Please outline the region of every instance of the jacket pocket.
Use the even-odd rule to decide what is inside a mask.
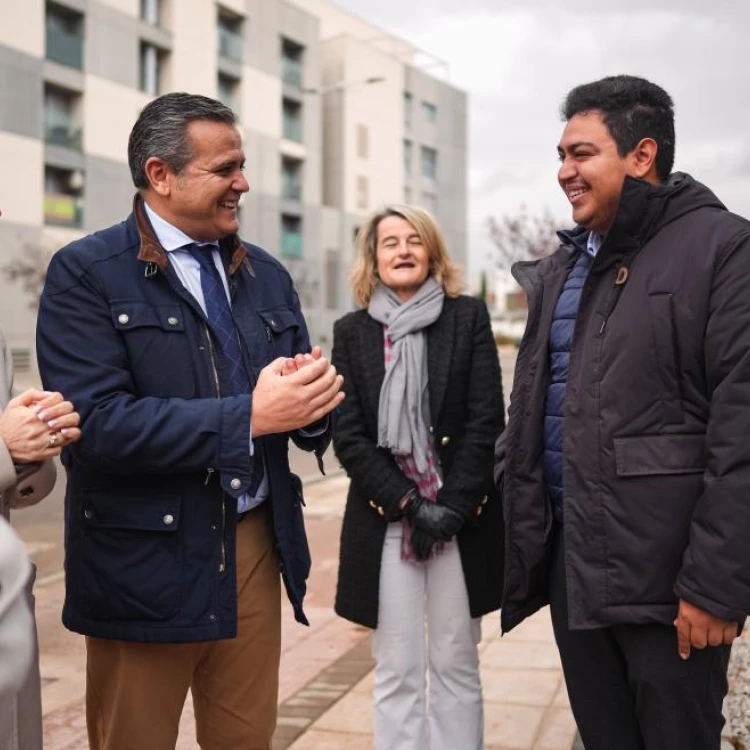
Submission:
[[[287,357],[292,356],[296,353],[295,344],[299,329],[299,322],[292,310],[286,307],[277,307],[259,311],[257,312],[263,323],[267,341],[271,346],[274,358],[283,356]]]
[[[675,318],[673,293],[660,293],[648,295],[652,340],[660,384],[662,416],[665,424],[680,424],[684,422],[684,416],[682,400],[681,369],[678,334]]]
[[[179,533],[182,500],[180,496],[140,497],[105,490],[86,494],[80,507],[80,547],[74,560],[79,573],[75,576],[82,612],[95,621],[161,621],[169,619],[176,614],[182,601],[183,575],[182,546]]]
[[[186,329],[185,310],[179,305],[155,305],[141,301],[122,300],[110,302],[111,317],[114,327],[122,337],[127,351],[129,367],[138,396],[171,397],[189,398],[196,395],[193,348],[197,353],[198,343],[191,341]]]
[[[614,439],[617,476],[622,477],[632,477],[656,475],[669,475],[702,473],[706,467],[705,434],[661,434],[653,435],[619,437]]]

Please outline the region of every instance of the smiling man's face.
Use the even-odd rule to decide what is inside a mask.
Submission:
[[[630,155],[620,156],[616,143],[603,121],[601,113],[595,110],[591,112],[576,114],[569,120],[564,130],[558,149],[561,164],[558,174],[558,180],[572,207],[574,222],[588,229],[605,235],[617,214],[625,177],[632,173]]]

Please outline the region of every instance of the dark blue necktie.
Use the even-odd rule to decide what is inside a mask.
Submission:
[[[200,266],[200,278],[207,318],[213,336],[216,368],[219,379],[220,396],[232,396],[246,394],[252,392],[252,385],[240,346],[238,334],[222,279],[214,262],[213,253],[214,246],[192,244],[184,246],[198,262]],[[264,476],[264,460],[260,443],[256,440],[251,481],[247,492],[250,497],[254,497]]]

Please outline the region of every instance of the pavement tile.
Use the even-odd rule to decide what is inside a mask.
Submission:
[[[505,704],[485,701],[485,741],[488,746],[498,746],[512,750],[532,750],[537,735],[546,709],[542,707],[537,707]]]
[[[529,669],[512,669],[496,668],[492,669],[482,666],[481,674],[484,697],[485,701],[509,704],[516,704],[534,706],[549,706],[553,701],[558,691],[562,679],[559,670]]]
[[[373,734],[373,700],[371,695],[354,692],[350,692],[318,719],[314,728],[323,730],[356,734]]]
[[[577,731],[576,724],[569,710],[565,708],[550,708],[543,720],[540,732],[532,750],[569,750],[576,739]]]
[[[307,732],[290,746],[289,750],[373,750],[373,741],[372,736],[344,734],[313,729]]]
[[[504,638],[489,644],[482,654],[482,663],[489,668],[529,669],[561,669],[558,651],[554,643],[516,641],[512,642]]]
[[[556,707],[563,708],[570,708],[570,703],[566,685],[563,679],[561,679],[561,683],[552,705]]]

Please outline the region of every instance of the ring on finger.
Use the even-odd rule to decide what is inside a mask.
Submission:
[[[50,433],[48,437],[49,445],[49,447],[54,447],[57,445],[59,436],[57,433]]]

